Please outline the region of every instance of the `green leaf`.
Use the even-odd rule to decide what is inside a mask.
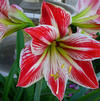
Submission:
[[[14,100],[12,101],[20,101],[22,95],[24,90],[23,88],[19,88],[15,89],[17,90],[15,95],[14,96]]]
[[[4,89],[5,77],[2,77],[4,76],[0,74],[0,95],[3,93]]]
[[[49,93],[46,94],[41,96],[41,97],[40,101],[59,101],[56,96],[55,96],[51,93],[47,94]]]
[[[7,101],[8,99],[8,94],[10,90],[11,86],[13,82],[13,78],[17,68],[19,68],[17,66],[17,62],[15,61],[12,66],[9,74],[7,78],[6,77],[6,81],[4,87],[3,97],[3,101]]]
[[[80,91],[72,96],[69,101],[78,101],[76,100],[80,98],[79,97],[83,96],[88,89],[81,87],[80,86]],[[84,99],[84,101],[85,101],[85,100]]]
[[[65,97],[63,101],[68,101]]]
[[[100,88],[96,90],[95,90],[88,94],[78,99],[77,101],[100,101]]]
[[[36,85],[34,98],[34,101],[40,101],[40,97],[42,86],[42,80],[41,80],[37,82]]]
[[[23,101],[34,101],[34,89],[35,91],[34,86],[36,85],[33,85],[29,87],[24,89],[24,92],[22,98]]]
[[[34,94],[35,88],[34,90],[34,85],[31,86],[27,88],[26,87],[26,92],[28,100],[26,101],[32,101],[33,98],[34,100]]]
[[[5,77],[4,76],[0,74],[0,83],[4,84],[5,80]]]

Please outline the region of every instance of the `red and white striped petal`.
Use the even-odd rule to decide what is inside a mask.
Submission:
[[[94,20],[97,24],[100,24],[100,16],[98,18]],[[98,15],[100,15],[100,6],[99,7],[99,8],[96,13]]]
[[[64,94],[66,86],[66,84],[68,79],[67,66],[69,69],[69,64],[67,64],[65,60],[64,61],[63,57],[61,57],[59,53],[55,52],[57,51],[52,48],[50,52],[48,52],[47,56],[44,61],[42,67],[43,65],[43,72],[46,82],[47,80],[48,85],[50,88],[52,92],[56,97],[57,95],[57,98],[61,101],[62,101]]]
[[[19,78],[17,86],[23,87],[27,87],[31,85],[39,80],[43,77],[42,73],[43,69],[41,66],[42,63],[44,59],[46,53],[43,55],[38,55],[38,56],[33,54],[31,50],[30,42],[28,42],[25,47],[22,51],[20,57],[20,67],[21,69]]]
[[[94,89],[99,87],[99,85],[94,71],[92,65],[91,61],[82,61],[76,60],[70,57],[66,52],[66,50],[65,52],[62,48],[58,48],[58,50],[65,59],[67,63],[68,62],[71,66],[71,68],[69,68],[69,74],[68,72],[69,76],[69,80],[70,80],[78,84],[89,88],[93,88]]]
[[[46,3],[47,2],[43,2],[42,5],[42,6],[41,10],[42,8],[41,13],[40,24],[52,25],[57,28],[58,28],[58,27],[53,14],[52,12]]]
[[[32,53],[36,55],[41,55],[45,50],[48,46],[48,45],[41,41],[35,38],[34,38],[31,44]]]
[[[56,97],[60,100],[58,101],[62,101],[62,99],[63,99],[66,86],[66,82],[65,79],[64,79],[60,77],[56,80],[52,77],[50,76],[52,75],[49,75],[48,80],[48,85],[52,91],[52,93],[56,96],[58,96]]]
[[[8,9],[10,8],[9,1],[10,0],[0,0],[0,11],[3,15],[8,16]]]
[[[2,39],[5,34],[6,29],[1,23],[0,25],[0,41]]]
[[[90,17],[90,15],[94,15],[98,9],[100,5],[100,0],[78,0],[76,7],[78,12],[80,12],[86,8],[90,6],[91,6],[91,10],[88,14]]]
[[[30,36],[31,34],[31,36],[34,40],[35,38],[39,40],[40,41],[42,42],[40,43],[46,43],[44,44],[50,45],[51,43],[52,42],[58,38],[59,37],[59,33],[58,32],[53,26],[45,25],[39,25],[41,26],[33,27],[32,27],[24,29],[26,33],[27,32]]]
[[[68,37],[64,37],[66,38],[62,39],[63,41],[60,43],[62,48],[68,53],[66,54],[68,54],[73,58],[77,60],[87,61],[88,60],[92,60],[98,58],[100,58],[100,42],[97,41],[93,39],[92,38],[82,34],[74,34]]]
[[[68,27],[71,22],[71,16],[69,12],[68,12],[63,8],[53,4],[45,2],[43,2],[42,8],[42,12],[40,20],[40,24],[45,24],[52,25],[57,28],[58,28],[59,32],[60,32],[60,36],[63,37],[67,34],[68,30]]]
[[[78,65],[75,66],[74,64],[72,67],[71,73],[69,75],[69,80],[73,81],[73,82],[86,87],[95,89],[98,88],[99,88],[99,86],[95,73],[91,62],[89,61],[82,61],[74,60],[73,58],[74,62]],[[80,70],[76,69],[76,66],[78,66],[83,70]]]

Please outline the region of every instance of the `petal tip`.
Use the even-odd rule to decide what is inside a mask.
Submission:
[[[45,0],[43,0],[43,4],[47,3],[45,1]]]
[[[17,87],[26,87],[20,82],[18,82],[16,86]]]
[[[61,97],[59,98],[58,96],[59,101],[62,101],[63,99],[63,97]]]
[[[15,86],[18,87],[18,85]]]
[[[19,83],[17,83],[16,87],[20,87]]]
[[[99,83],[97,82],[93,88],[94,89],[98,89],[99,87]]]
[[[12,9],[16,9],[22,11],[23,13],[23,9],[19,6],[15,4],[12,4],[11,7]]]
[[[43,0],[42,4],[41,8],[42,6],[42,8],[46,6],[46,4],[45,0]]]

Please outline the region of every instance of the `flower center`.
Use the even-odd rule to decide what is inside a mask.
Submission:
[[[59,45],[60,47],[59,42],[55,41],[53,41],[51,45],[55,47],[59,47]]]

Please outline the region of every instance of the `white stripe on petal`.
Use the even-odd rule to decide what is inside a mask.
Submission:
[[[67,52],[60,48],[57,48],[62,55],[63,56],[65,57],[66,61],[67,61],[71,64],[72,68],[69,74],[70,79],[73,81],[78,82],[78,84],[88,87],[93,88],[97,88],[98,86],[98,85],[95,74],[93,70],[93,69],[92,65],[90,61],[79,61],[74,59],[67,55],[69,54],[65,53]],[[79,76],[83,76],[83,78],[81,77]],[[90,69],[90,74],[89,72]],[[89,67],[89,71],[88,69]],[[70,74],[71,72],[71,76]],[[86,82],[88,83],[85,83]]]
[[[20,60],[20,69],[21,69],[19,78],[17,86],[23,87],[27,87],[31,85],[39,80],[43,77],[43,73],[42,62],[44,61],[44,57],[45,57],[47,51],[44,51],[46,52],[42,55],[34,55],[31,50],[30,42],[28,42],[25,46],[25,48],[21,51]]]
[[[68,70],[70,65],[68,65],[70,64],[66,62],[62,56],[60,56],[60,55],[55,48],[51,47],[51,50],[49,47],[49,51],[44,61],[42,67],[43,65],[43,72],[45,79],[46,80],[49,87],[54,95],[58,97],[59,101],[60,100],[63,98],[65,89],[66,88],[66,84],[68,79]],[[63,64],[63,69],[62,67]],[[54,85],[56,86],[53,86]]]
[[[32,66],[28,72],[30,72],[34,67],[34,70],[38,68],[38,67],[41,63],[46,55],[48,50],[48,47],[44,52],[40,59]]]
[[[9,2],[9,0],[0,0],[0,12],[7,16],[8,16],[8,11],[10,7]]]

